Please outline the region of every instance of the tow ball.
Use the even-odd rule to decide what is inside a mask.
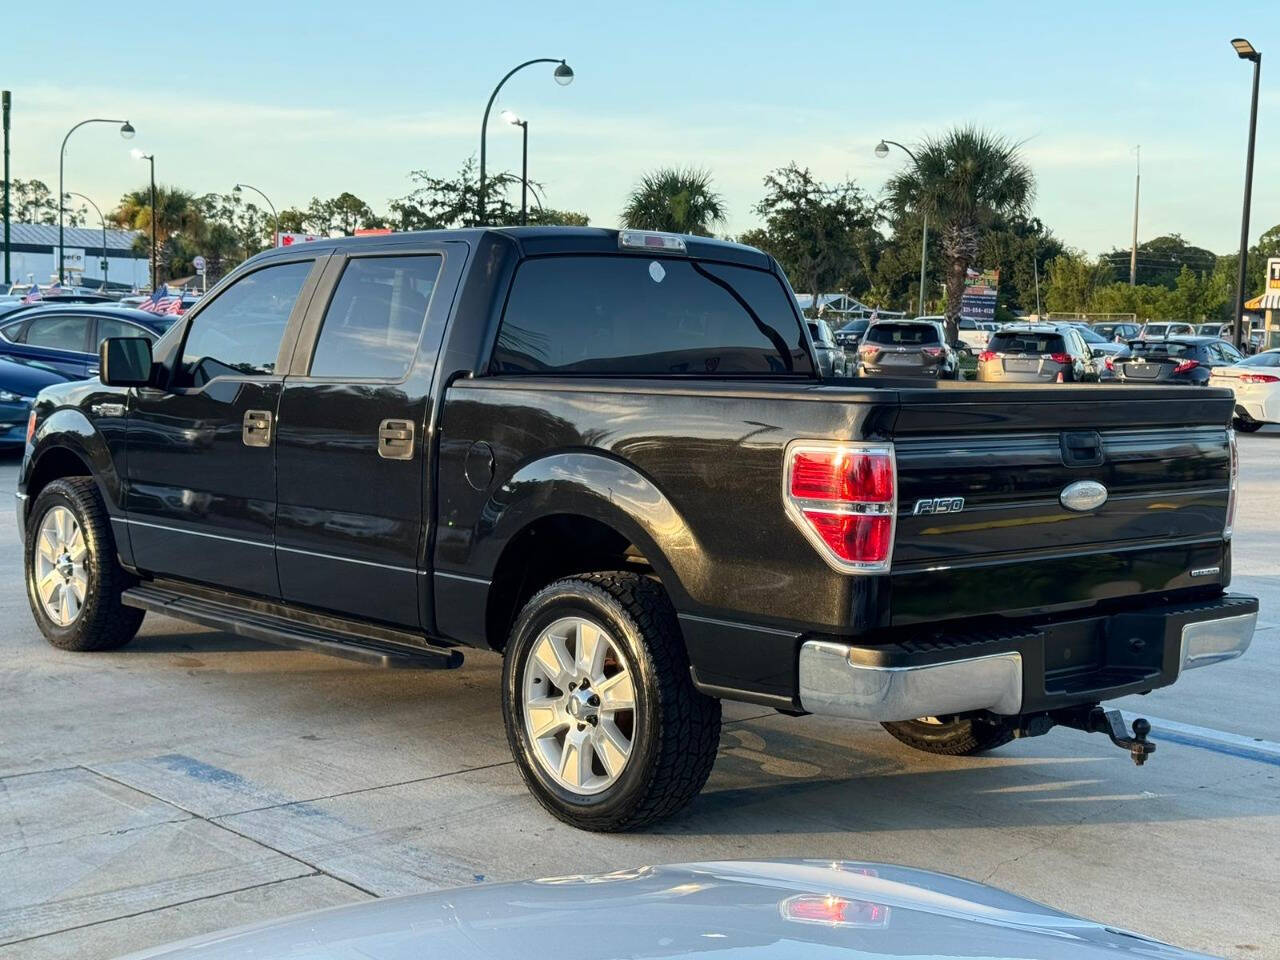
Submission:
[[[1151,729],[1149,721],[1144,718],[1136,718],[1132,724],[1132,736],[1128,735],[1121,710],[1105,710],[1100,706],[1094,706],[1086,712],[1073,710],[1068,716],[1057,718],[1060,724],[1088,732],[1106,734],[1115,745],[1129,751],[1134,763],[1141,766],[1156,749],[1156,744],[1147,739]]]

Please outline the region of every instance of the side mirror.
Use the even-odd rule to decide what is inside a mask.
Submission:
[[[1098,359],[1103,358],[1107,355],[1107,351],[1100,348],[1094,348],[1091,352],[1093,358]]]
[[[152,354],[150,341],[144,337],[105,338],[99,346],[99,379],[103,384],[113,386],[146,386],[151,382]]]

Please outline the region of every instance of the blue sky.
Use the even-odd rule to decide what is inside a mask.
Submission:
[[[1242,34],[1274,61],[1264,59],[1252,236],[1280,221],[1280,36],[1273,4],[1248,2],[1076,3],[672,3],[637,0],[610,3],[272,2],[197,5],[189,16],[171,4],[104,5],[62,0],[57,43],[19,31],[5,53],[0,83],[14,94],[13,174],[56,183],[58,144],[70,124],[89,116],[129,117],[139,133],[129,145],[105,124],[82,128],[67,147],[67,186],[107,205],[144,180],[145,166],[129,157],[131,146],[156,152],[158,179],[199,191],[227,191],[238,179],[260,186],[281,208],[350,189],[378,209],[409,190],[408,170],[449,173],[478,148],[480,115],[492,86],[512,64],[537,56],[566,57],[578,76],[569,88],[555,86],[548,67],[533,67],[512,78],[498,99],[489,131],[490,168],[519,169],[519,132],[496,118],[504,105],[530,120],[530,177],[545,184],[548,204],[588,212],[594,224],[614,225],[628,189],[644,170],[663,164],[693,164],[710,170],[729,207],[729,233],[752,227],[763,174],[794,159],[827,180],[850,176],[875,195],[902,158],[876,159],[871,149],[882,135],[908,143],[957,123],[975,122],[1020,140],[1039,180],[1035,210],[1068,244],[1095,253],[1130,242],[1135,144],[1143,144],[1142,238],[1175,231],[1220,253],[1237,246],[1251,66],[1237,59],[1227,41]]]

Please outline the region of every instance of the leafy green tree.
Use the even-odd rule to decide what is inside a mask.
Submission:
[[[190,244],[185,241],[201,236],[204,229],[204,218],[200,203],[192,192],[158,184],[156,194],[156,236],[157,240],[156,261],[157,275],[162,281],[190,271]],[[134,244],[134,251],[149,257],[152,216],[150,185],[125,193],[117,208],[109,217],[121,227],[141,231]]]
[[[1138,245],[1136,278],[1139,284],[1160,285],[1172,290],[1176,287],[1179,273],[1185,265],[1198,274],[1208,273],[1213,270],[1217,257],[1209,250],[1191,244],[1175,233],[1152,239]],[[1127,279],[1130,271],[1131,250],[1115,248],[1104,256],[1118,278]]]
[[[840,289],[857,296],[870,288],[883,239],[876,229],[878,210],[852,180],[828,185],[817,180],[809,170],[792,163],[765,176],[763,182],[767,193],[754,209],[765,220],[765,227],[745,233],[740,239],[773,255],[796,287],[815,296]]]
[[[58,209],[56,198],[46,184],[38,179],[24,180],[15,178],[11,183],[10,203],[13,222],[50,225],[57,225]],[[66,197],[64,203],[64,222],[66,226],[79,227],[86,223],[88,210],[84,204],[75,202],[74,198]]]
[[[1030,312],[1036,309],[1036,281],[1038,273],[1041,293],[1040,308],[1044,310],[1044,293],[1048,263],[1064,252],[1064,245],[1039,218],[1019,216],[1000,220],[984,234],[980,244],[978,264],[984,270],[998,269],[1000,273],[999,302],[1008,308]]]
[[[279,210],[279,228],[280,232],[297,233],[305,233],[306,212],[295,207]]]
[[[1114,274],[1109,264],[1104,260],[1091,260],[1081,251],[1066,250],[1047,263],[1042,298],[1046,311],[1060,313],[1084,313],[1094,308],[1098,290],[1114,282]]]
[[[622,215],[622,223],[629,228],[657,230],[710,237],[713,228],[726,222],[726,212],[722,197],[714,191],[710,172],[698,169],[660,168],[644,175],[630,194]]]
[[[927,213],[931,224],[938,224],[945,269],[947,333],[952,342],[958,338],[957,324],[967,272],[978,256],[983,234],[1002,218],[1026,214],[1034,192],[1034,175],[1019,153],[1019,144],[969,125],[951,130],[937,138],[929,138],[915,148],[916,162],[892,178],[887,185],[891,206],[900,211],[911,210]]]

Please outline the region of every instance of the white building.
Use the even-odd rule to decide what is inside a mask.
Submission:
[[[133,247],[140,232],[107,228],[104,235],[102,228],[64,227],[64,258],[67,284],[98,287],[104,275],[102,264],[105,256],[108,287],[115,289],[149,288],[150,269],[147,257],[138,255]],[[58,243],[58,226],[54,225],[14,223],[10,225],[10,280],[15,283],[35,282],[45,284],[57,278],[56,250]]]

